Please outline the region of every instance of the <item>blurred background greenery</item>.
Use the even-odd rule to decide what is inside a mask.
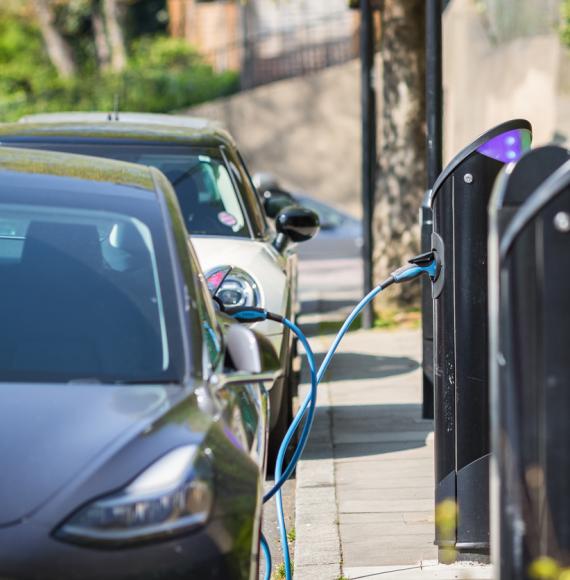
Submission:
[[[95,110],[112,111],[117,104],[123,110],[165,112],[189,106],[234,92],[239,86],[239,73],[229,70],[216,72],[203,56],[185,40],[168,36],[168,13],[166,0],[3,0],[0,4],[0,121],[14,120],[23,115],[35,112],[71,110]]]
[[[561,30],[562,38],[566,46],[570,47],[570,0],[563,0],[561,11],[562,11],[561,18]]]

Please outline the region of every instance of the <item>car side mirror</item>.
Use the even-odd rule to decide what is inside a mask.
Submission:
[[[263,199],[264,209],[267,216],[272,219],[275,219],[280,212],[286,208],[297,203],[294,197],[290,194],[283,191],[268,190],[263,193]]]
[[[246,327],[237,323],[231,325],[226,332],[226,337],[227,351],[235,369],[239,372],[255,375],[255,379],[260,380],[272,380],[280,370],[280,366],[279,359],[271,342],[264,336],[253,331]]]
[[[275,247],[280,251],[284,248],[289,240],[295,242],[301,242],[309,240],[317,234],[320,228],[318,213],[301,206],[292,206],[285,209],[278,214],[275,220],[278,235],[275,242]]]

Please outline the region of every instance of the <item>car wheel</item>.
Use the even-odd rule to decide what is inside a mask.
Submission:
[[[292,362],[290,362],[287,375],[284,382],[282,398],[278,419],[269,436],[268,457],[267,470],[269,475],[273,475],[275,470],[275,465],[281,444],[293,419],[293,381]],[[294,437],[288,449],[285,459],[285,464],[291,458],[293,445],[296,441],[296,437]]]

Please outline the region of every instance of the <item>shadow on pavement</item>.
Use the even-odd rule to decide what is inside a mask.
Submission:
[[[380,379],[407,373],[414,371],[419,367],[419,363],[415,360],[408,357],[398,357],[371,355],[358,353],[337,351],[330,364],[325,377],[325,382],[331,382],[353,380],[371,379],[375,378]],[[325,353],[318,353],[316,357],[318,368],[324,359]]]
[[[323,299],[319,298],[317,299],[303,300],[301,306],[301,316],[318,313],[319,314],[325,314],[338,311],[339,310],[344,309],[348,310],[353,308],[359,302],[351,298],[345,298]]]
[[[330,408],[322,407],[317,408],[315,422],[326,421],[326,415],[331,413],[331,430],[333,434],[333,455],[335,459],[342,459],[381,455],[402,451],[424,448],[426,444],[426,439],[433,429],[433,421],[421,419],[421,404],[370,404],[368,405],[336,405]],[[320,446],[317,440],[316,445],[308,445],[303,455],[305,460],[331,458],[331,446]],[[414,456],[410,455],[409,459],[418,460]]]

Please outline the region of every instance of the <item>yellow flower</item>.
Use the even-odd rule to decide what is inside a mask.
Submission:
[[[534,580],[559,580],[560,569],[557,561],[552,558],[546,556],[542,556],[534,560],[529,567],[529,576]]]

